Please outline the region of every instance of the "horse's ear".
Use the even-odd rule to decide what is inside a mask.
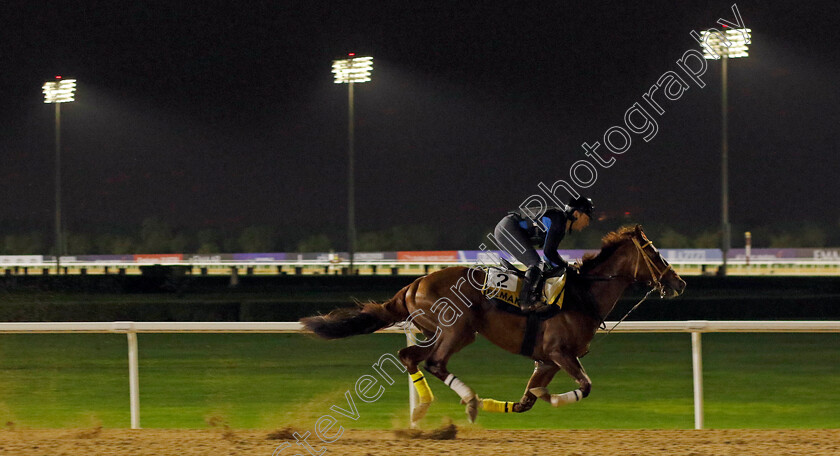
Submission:
[[[644,241],[647,242],[649,241],[645,234],[641,225],[637,224],[635,227],[635,231],[638,236]]]

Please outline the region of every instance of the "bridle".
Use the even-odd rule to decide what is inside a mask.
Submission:
[[[633,281],[636,282],[638,281],[637,277],[640,264],[642,259],[647,267],[651,278],[646,284],[651,287],[651,291],[656,290],[660,291],[660,297],[664,298],[665,294],[664,285],[661,280],[669,270],[674,272],[673,267],[668,263],[667,268],[660,270],[645,252],[645,248],[652,245],[652,241],[647,241],[643,246],[635,236],[632,240],[637,249],[637,257],[633,275]]]
[[[590,280],[601,281],[607,281],[619,278],[627,279],[632,283],[638,283],[643,282],[638,279],[638,273],[642,259],[650,274],[651,279],[644,283],[653,290],[659,291],[661,297],[664,297],[664,285],[661,280],[668,271],[675,272],[672,265],[668,264],[663,260],[668,266],[661,270],[653,261],[644,249],[653,244],[652,241],[645,239],[647,242],[643,244],[635,237],[631,237],[636,249],[636,261],[632,277],[621,274],[615,275],[601,276],[586,274],[584,277]]]
[[[637,256],[632,279],[633,282],[640,282],[637,278],[639,268],[642,258],[650,274],[651,280],[646,282],[647,286],[651,287],[641,300],[632,307],[613,327],[606,331],[605,337],[610,333],[621,323],[655,291],[659,292],[661,298],[665,298],[665,288],[662,279],[669,270],[675,273],[673,266],[663,261],[668,266],[664,269],[660,270],[645,252],[645,248],[652,245],[652,241],[645,239],[647,242],[642,245],[636,237],[631,237],[637,251]],[[601,324],[602,329],[607,329],[603,318]]]

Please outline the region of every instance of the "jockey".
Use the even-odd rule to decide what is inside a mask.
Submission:
[[[548,265],[554,268],[568,268],[568,263],[561,258],[557,250],[559,244],[567,232],[580,231],[589,225],[594,207],[591,199],[582,197],[572,199],[566,207],[550,206],[541,213],[531,208],[522,208],[508,213],[495,227],[494,234],[496,240],[504,250],[513,256],[527,267],[519,300],[521,310],[528,311],[538,300],[539,283],[546,265],[534,249],[533,244],[541,245]]]

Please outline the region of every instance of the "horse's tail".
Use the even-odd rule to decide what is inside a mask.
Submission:
[[[313,331],[317,335],[326,339],[335,339],[358,335],[371,333],[397,322],[405,320],[409,315],[405,303],[406,295],[410,286],[406,286],[389,300],[382,304],[374,303],[359,304],[355,307],[335,309],[326,315],[307,317],[300,320],[306,329]]]

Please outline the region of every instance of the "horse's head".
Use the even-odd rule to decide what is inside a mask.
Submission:
[[[643,231],[641,225],[636,225],[632,232],[627,232],[628,238],[632,241],[632,245],[635,250],[635,257],[632,261],[633,265],[633,280],[645,282],[653,288],[658,288],[663,297],[670,298],[676,297],[684,291],[686,284],[667,261],[663,258],[660,252],[646,236]]]

